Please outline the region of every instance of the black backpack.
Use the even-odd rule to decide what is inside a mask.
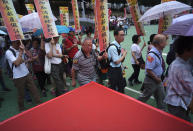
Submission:
[[[102,59],[104,60],[99,61],[100,67],[101,72],[104,73],[106,73],[107,72],[109,67],[110,67],[110,62],[112,62],[112,58],[111,60],[107,59]],[[115,46],[117,50],[119,56],[121,54],[121,50],[119,49],[118,48],[115,44],[110,44],[107,48],[106,50],[102,51],[99,55],[101,56],[105,53],[103,52],[107,52],[108,54],[108,50],[111,46]],[[104,72],[103,71],[104,69]]]
[[[6,58],[6,67],[9,78],[13,78],[13,67],[16,65],[12,64],[11,68],[8,61]],[[12,52],[12,53],[16,58],[16,53],[13,49],[9,48],[8,50]]]

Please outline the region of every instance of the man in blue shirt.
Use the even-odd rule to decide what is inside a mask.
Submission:
[[[123,49],[121,53],[121,48],[120,43],[124,41],[124,32],[122,28],[119,28],[114,31],[114,33],[115,41],[112,42],[111,45],[108,50],[108,58],[110,61],[110,67],[108,73],[109,80],[110,84],[110,88],[118,91],[122,93],[124,93],[124,87],[126,86],[125,79],[123,77],[121,66],[121,65],[125,58],[127,53],[127,51]]]
[[[155,98],[157,103],[157,107],[160,109],[165,110],[165,104],[163,101],[165,96],[164,93],[163,83],[162,82],[161,77],[164,72],[164,62],[162,58],[162,52],[165,47],[167,44],[167,40],[166,36],[159,34],[155,36],[153,42],[154,47],[151,49],[147,56],[146,65],[145,69],[146,69],[145,75],[146,74],[143,85],[143,92],[141,96],[137,99],[143,102],[145,102],[152,96],[150,95],[154,95]]]

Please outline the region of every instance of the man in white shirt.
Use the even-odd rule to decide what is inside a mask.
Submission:
[[[68,89],[64,89],[64,84],[65,86],[63,78],[64,69],[64,66],[62,62],[62,58],[65,56],[62,54],[62,51],[60,45],[58,43],[59,37],[54,37],[49,43],[45,43],[45,49],[47,57],[51,60],[51,75],[53,78],[54,82],[56,86],[56,96],[59,96],[68,91],[66,90]]]
[[[14,86],[17,88],[18,92],[18,101],[19,111],[23,111],[25,109],[24,106],[24,89],[27,88],[30,90],[34,98],[36,103],[39,104],[41,103],[40,98],[40,96],[33,80],[32,76],[29,72],[25,64],[24,59],[24,48],[25,48],[23,44],[20,44],[20,41],[14,41],[13,40],[12,45],[6,52],[6,58],[8,61],[10,67],[13,73],[13,78]]]

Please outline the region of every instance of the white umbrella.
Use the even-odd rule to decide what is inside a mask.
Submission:
[[[140,19],[139,21],[142,22],[147,22],[153,20],[158,19],[164,16],[165,15],[169,15],[173,16],[187,10],[190,10],[192,7],[183,3],[176,1],[172,1],[168,2],[165,2],[161,4],[159,4],[153,7],[147,11],[145,13]]]
[[[5,31],[0,30],[0,34],[5,35],[7,35],[7,33],[3,32]]]
[[[182,20],[178,22],[175,22],[177,23],[171,25],[163,34],[173,35],[188,36],[193,36],[193,18],[189,18],[191,19]]]
[[[42,27],[39,16],[37,12],[33,13],[26,15],[19,19],[19,23],[21,24],[22,28],[27,28],[31,30],[36,29],[41,29]],[[53,16],[54,17],[54,21],[58,20]]]
[[[181,16],[174,19],[173,18],[172,24],[174,24],[178,22],[190,19],[193,19],[193,14],[188,14]]]

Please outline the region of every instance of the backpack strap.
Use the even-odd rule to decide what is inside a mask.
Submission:
[[[16,58],[16,53],[13,49],[9,48],[8,50],[12,52],[12,53]],[[12,62],[12,67],[11,68],[13,72],[13,67],[15,66]]]
[[[119,49],[118,48],[115,44],[110,44],[108,48],[107,47],[107,52],[108,50],[111,46],[115,46],[117,50],[119,56],[121,54],[121,50]]]
[[[153,53],[161,62],[161,57],[160,59],[159,55],[152,51],[151,51],[149,52],[148,53],[148,54]]]

